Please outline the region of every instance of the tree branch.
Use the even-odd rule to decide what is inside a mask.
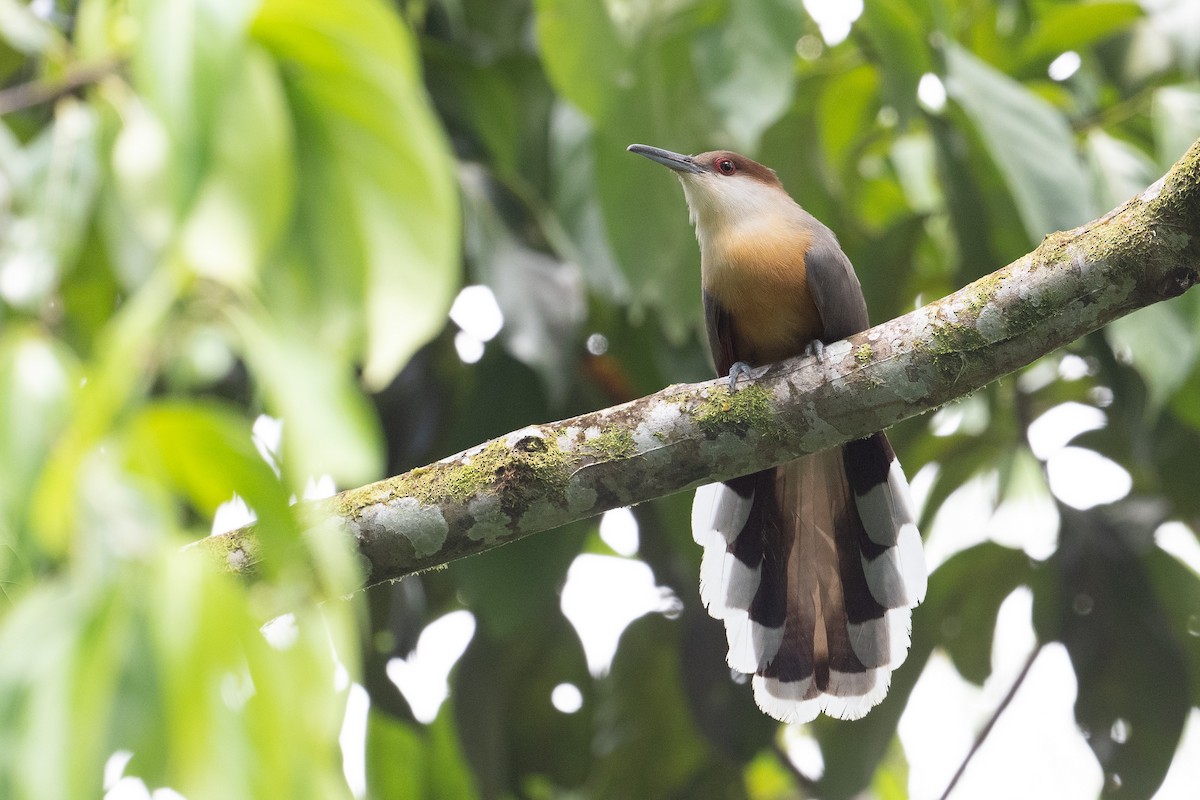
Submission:
[[[1028,676],[1035,661],[1040,654],[1042,646],[1037,644],[1028,656],[1021,670],[1006,694],[984,726],[977,735],[971,747],[942,794],[939,800],[948,800],[972,759],[985,742],[1000,717],[1009,706],[1020,688]]]
[[[36,80],[0,90],[0,116],[54,101],[65,95],[102,80],[119,69],[123,62],[112,59],[93,64],[72,67],[61,77],[53,81]]]
[[[1080,228],[1047,236],[1034,252],[934,303],[826,348],[821,361],[800,357],[754,371],[754,380],[731,395],[723,380],[669,387],[651,396],[563,421],[529,426],[423,468],[340,494],[309,509],[318,516],[338,522],[356,540],[368,584],[394,579],[611,509],[766,468],[864,436],[957,399],[1134,310],[1180,294],[1200,280],[1200,145],[1199,141],[1163,178],[1121,207]],[[232,571],[251,574],[259,551],[253,526],[198,542]]]

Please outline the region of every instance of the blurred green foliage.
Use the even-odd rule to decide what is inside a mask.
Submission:
[[[711,374],[701,337],[696,246],[675,181],[623,151],[631,141],[690,151],[733,146],[774,167],[796,199],[837,231],[880,322],[1024,255],[1046,233],[1090,220],[1151,183],[1200,135],[1200,11],[1195,3],[870,0],[845,39],[830,43],[796,0],[339,0],[92,0],[0,5],[0,613],[0,798],[97,797],[110,755],[132,752],[126,773],[192,797],[348,797],[338,742],[350,679],[367,687],[366,790],[371,797],[684,797],[903,796],[907,773],[895,728],[926,659],[941,649],[968,681],[986,680],[998,606],[1018,585],[1032,588],[1038,640],[1064,642],[1079,680],[1076,715],[1117,797],[1150,797],[1170,765],[1188,709],[1200,705],[1200,576],[1154,544],[1162,522],[1200,523],[1200,302],[1194,294],[1136,313],[933,417],[901,424],[891,434],[910,475],[924,474],[926,531],[946,498],[975,478],[993,487],[993,508],[1030,500],[1059,507],[1058,549],[1040,561],[964,530],[914,618],[914,646],[885,703],[860,723],[821,720],[811,728],[826,756],[823,776],[802,776],[783,756],[777,730],[727,672],[720,629],[699,607],[686,496],[638,507],[642,558],[683,603],[679,614],[643,616],[626,631],[609,675],[589,676],[579,638],[560,611],[560,591],[576,554],[608,551],[590,521],[347,599],[358,567],[337,536],[311,530],[290,503],[319,474],[345,488],[411,468],[526,424],[567,416]],[[1101,410],[1109,423],[1074,440],[1125,467],[1133,481],[1126,499],[1082,512],[1054,500],[1026,439],[1031,422],[1068,400]],[[420,724],[386,672],[390,660],[408,656],[428,622],[461,607],[475,613],[477,631],[451,678],[452,698],[432,724]],[[208,532],[215,509],[236,493],[258,514],[263,577],[250,587],[213,572],[181,547]],[[476,364],[459,359],[447,309],[462,284],[490,286],[505,323]],[[260,412],[283,420],[281,442],[267,463],[250,434]],[[548,702],[558,683],[578,686],[583,708],[565,715]],[[1135,732],[1113,740],[1118,718]]]

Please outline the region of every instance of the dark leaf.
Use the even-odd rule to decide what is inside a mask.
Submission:
[[[403,798],[407,800],[438,800],[443,797],[470,800],[479,796],[469,767],[463,758],[453,724],[453,713],[448,704],[443,706],[436,720],[422,730],[413,725],[372,709],[368,714],[365,753],[368,796],[380,800]]]
[[[1090,2],[1048,8],[1035,25],[1032,35],[1026,38],[1020,50],[1020,59],[1024,62],[1038,62],[1047,61],[1069,50],[1080,50],[1131,27],[1134,21],[1143,16],[1144,12],[1140,4],[1133,2]]]
[[[648,799],[693,797],[734,798],[745,796],[739,764],[710,750],[696,729],[683,688],[678,643],[679,625],[654,614],[635,621],[624,633],[609,679],[601,687],[600,705],[597,710],[598,740],[602,745],[589,781],[589,790],[594,797],[620,799],[635,797]],[[746,703],[752,704],[748,685],[742,687]]]
[[[481,625],[456,669],[452,685],[455,699],[455,717],[463,749],[476,774],[482,797],[490,799],[521,792],[527,775],[545,775],[556,787],[572,788],[582,784],[592,761],[592,739],[596,700],[592,680],[587,671],[582,648],[574,630],[560,612],[532,620],[517,631],[499,640]],[[550,701],[554,687],[567,682],[581,691],[583,706],[573,714],[559,712]]]
[[[870,53],[880,62],[881,100],[897,112],[901,126],[916,113],[917,87],[922,75],[934,71],[928,45],[926,28],[911,4],[901,0],[879,0],[864,5],[864,12],[855,28],[864,34],[870,46]]]
[[[981,686],[991,673],[993,641],[997,616],[1001,604],[1020,585],[1029,585],[1034,569],[1029,558],[1023,551],[1005,547],[989,542],[972,547],[953,556],[933,573],[930,580],[937,590],[923,608],[921,624],[938,627],[935,634],[962,676]]]
[[[946,51],[948,91],[970,118],[1012,193],[1031,243],[1052,231],[1069,229],[1084,222],[1091,216],[1093,205],[1087,180],[1067,121],[1061,113],[1021,84],[997,71],[959,46],[951,44]]]
[[[1189,665],[1169,618],[1157,598],[1147,565],[1148,538],[1159,521],[1158,513],[1128,502],[1083,513],[1061,505],[1062,526],[1059,550],[1053,561],[1058,574],[1057,615],[1062,640],[1072,659],[1079,684],[1075,715],[1106,775],[1105,795],[1110,797],[1149,798],[1162,781],[1171,762],[1190,704]]]
[[[1147,553],[1145,560],[1146,570],[1159,602],[1169,618],[1174,635],[1186,654],[1189,668],[1192,707],[1200,708],[1200,575],[1174,557],[1156,548]]]

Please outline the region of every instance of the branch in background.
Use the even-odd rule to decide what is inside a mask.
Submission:
[[[1080,228],[1047,236],[1034,252],[934,303],[826,348],[821,361],[801,357],[754,371],[754,380],[730,394],[723,380],[672,386],[648,397],[563,421],[527,427],[428,466],[341,494],[309,508],[312,513],[340,524],[354,539],[364,562],[366,584],[393,579],[612,509],[763,469],[861,437],[960,398],[1133,310],[1182,294],[1200,279],[1200,145],[1199,141],[1165,176],[1120,208]],[[198,542],[232,571],[253,574],[258,547],[252,526]]]
[[[116,60],[108,60],[96,64],[73,67],[60,79],[52,81],[37,80],[17,85],[0,91],[0,116],[54,101],[63,96],[100,81],[120,68],[123,62]]]
[[[1035,646],[1009,690],[978,735],[941,796],[939,800],[948,800],[972,759],[986,740],[1000,717],[1009,706],[1020,688],[1026,680],[1033,665],[1041,651],[1042,646]]]

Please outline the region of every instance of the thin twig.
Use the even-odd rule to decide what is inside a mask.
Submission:
[[[940,800],[947,800],[975,754],[981,747],[1001,715],[1006,709],[1014,698],[1016,693],[1027,677],[1033,664],[1041,650],[1041,644],[1032,651],[1017,678],[985,726],[980,732],[968,753],[941,796]]]
[[[123,62],[115,59],[72,69],[61,79],[54,81],[32,81],[14,86],[0,91],[0,116],[54,101],[62,96],[99,81],[114,72]]]

